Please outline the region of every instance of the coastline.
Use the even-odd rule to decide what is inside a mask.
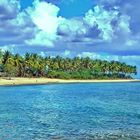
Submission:
[[[1,76],[0,81],[0,86],[5,85],[5,86],[8,85],[6,86],[11,85],[37,85],[42,84],[57,83],[111,83],[109,82],[114,83],[129,82],[140,82],[140,80],[136,79],[122,79],[118,80],[120,79],[116,80],[74,80],[72,79],[68,80],[58,79],[42,78],[17,78],[13,77],[10,79],[6,78],[2,78]]]

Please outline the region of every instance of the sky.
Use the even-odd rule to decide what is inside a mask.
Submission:
[[[4,50],[8,50],[14,53],[18,53],[23,54],[26,52],[32,52],[37,53],[43,56],[54,56],[59,55],[65,57],[73,57],[77,56],[82,57],[89,57],[93,59],[99,59],[111,61],[112,60],[124,62],[128,64],[135,65],[138,67],[138,73],[137,77],[140,78],[140,16],[139,18],[140,12],[139,6],[140,4],[140,0],[0,0],[0,49]]]

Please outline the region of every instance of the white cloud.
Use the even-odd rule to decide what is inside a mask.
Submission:
[[[111,23],[111,22],[117,18],[119,12],[117,10],[111,11],[107,11],[100,6],[96,6],[96,7],[93,8],[95,9],[91,9],[85,14],[85,18],[84,19],[87,24],[91,27],[95,27],[96,26],[101,32],[101,34],[100,34],[103,39],[107,41],[111,41],[114,35],[114,32],[113,27]]]
[[[74,19],[63,19],[60,24],[59,27],[60,31],[65,33],[68,34],[76,35],[77,34],[85,34],[86,33],[86,29],[83,24],[82,20]]]
[[[11,23],[15,24],[17,26],[25,26],[29,21],[31,24],[31,20],[29,16],[23,11],[23,12],[18,13],[16,17],[16,19],[15,17],[12,21],[11,19]],[[26,20],[25,21],[25,19],[26,19]]]
[[[98,54],[100,53],[90,52],[83,52],[79,54],[76,56],[81,57],[85,57],[83,58],[88,57],[92,59],[96,59],[107,60],[114,60],[118,61],[119,59],[120,58],[116,55],[109,55],[102,53]]]
[[[0,48],[0,49],[2,52],[9,51],[13,53],[15,52],[16,46],[14,45],[5,45],[1,47]]]
[[[45,52],[41,51],[39,54],[40,56],[45,57],[46,56]]]
[[[130,26],[130,17],[126,15],[124,15],[120,16],[120,18],[118,20],[118,30],[122,33],[126,34],[130,34],[131,33]]]
[[[71,52],[69,50],[65,50],[62,54],[63,57],[70,57],[71,56]]]
[[[8,1],[6,0],[1,0],[0,3],[0,5],[4,5],[8,4]]]
[[[82,20],[83,19],[64,19],[63,17],[63,19],[59,25],[58,29],[59,41],[62,42],[72,42],[77,40],[81,40],[82,36],[83,37],[82,41],[84,41],[85,36],[87,32],[87,30]]]
[[[130,16],[124,14],[119,11],[120,9],[117,7],[113,7],[112,10],[106,10],[102,7],[104,6],[97,6],[92,9],[91,9],[86,13],[84,18],[85,22],[89,25],[90,28],[95,27],[97,27],[100,31],[100,37],[105,41],[109,41],[110,43],[113,39],[120,38],[120,36],[126,39],[128,37],[131,35],[130,24]]]
[[[19,12],[20,6],[19,2],[16,0],[0,0],[0,6],[1,10],[0,14],[0,18],[6,19],[7,18],[11,18],[15,17],[18,12]]]
[[[60,17],[58,17],[58,13],[60,9],[56,6],[50,3],[45,2],[37,0],[35,0],[34,4],[33,2],[33,7],[30,7],[26,10],[30,16],[32,21],[36,26],[35,34],[34,38],[26,40],[25,42],[30,45],[40,45],[44,46],[53,47],[56,42],[59,41],[65,42],[76,41],[82,39],[84,42],[84,38],[88,39],[89,41],[93,37],[94,41],[95,37],[92,36],[86,37],[90,28],[97,28],[100,32],[99,36],[97,35],[96,39],[104,39],[102,40],[107,41],[111,42],[116,36],[115,35],[115,29],[120,30],[124,29],[124,33],[129,31],[129,26],[128,17],[122,15],[119,19],[119,25],[116,27],[113,26],[112,23],[113,20],[118,20],[118,13],[119,15],[118,9],[116,9],[109,11],[105,10],[102,6],[97,6],[93,8],[95,9],[90,9],[85,15],[85,17],[78,19],[67,19]]]
[[[31,45],[35,45],[33,44],[40,45],[49,46],[53,46],[54,41],[57,39],[57,30],[59,23],[62,19],[61,17],[58,17],[59,8],[56,6],[50,3],[44,2],[42,1],[41,3],[39,0],[35,0],[33,4],[33,7],[31,7],[26,10],[30,16],[32,20],[32,22],[36,25],[37,29],[35,34],[35,38],[31,39],[32,40],[28,40],[25,42]]]
[[[54,42],[56,39],[56,37],[52,35],[46,33],[46,32],[36,29],[35,33],[35,37],[33,39],[27,40],[24,42],[30,45],[35,45],[42,46],[53,47],[54,43]]]
[[[15,0],[1,0],[0,5],[7,5],[7,9],[10,5],[10,10],[19,12],[11,19],[5,20],[0,20],[0,25],[4,28],[0,30],[0,34],[5,34],[0,37],[0,45],[3,45],[5,40],[6,44],[14,44],[17,46],[27,46],[29,49],[29,46],[40,46],[53,47],[57,46],[61,44],[60,46],[65,46],[68,48],[63,48],[62,52],[66,49],[73,49],[73,46],[78,47],[83,45],[87,47],[89,45],[94,47],[94,44],[99,45],[105,43],[104,45],[112,46],[113,43],[114,51],[118,47],[124,49],[125,45],[129,47],[137,45],[136,42],[138,39],[132,38],[131,33],[130,26],[129,28],[130,17],[125,14],[120,13],[120,9],[115,7],[107,10],[100,5],[96,6],[91,9],[86,13],[85,12],[85,17],[76,17],[71,19],[67,19],[58,16],[60,8],[50,3],[44,2],[46,1],[35,0],[32,6],[22,11],[18,11],[19,9],[19,1]],[[111,23],[115,21],[115,24]],[[119,45],[116,45],[118,43],[119,41]],[[115,44],[117,47],[115,49]],[[44,47],[39,47],[42,48]]]
[[[67,57],[71,57],[72,56],[72,52],[68,50],[66,50],[62,52],[47,52],[49,51],[45,52],[42,51],[38,54],[41,55],[43,57],[48,56],[55,57],[56,55],[66,58]]]
[[[102,4],[106,3],[110,4],[114,4],[118,1],[120,0],[100,0]]]
[[[132,39],[126,41],[126,46],[134,46],[138,44],[138,41],[134,40],[130,40]]]
[[[30,7],[27,11],[29,14],[31,18],[34,23],[39,29],[44,31],[45,32],[49,34],[55,34],[57,30],[59,19],[57,16],[59,11],[59,8],[56,6],[50,3],[44,2],[40,2],[37,0],[34,3],[32,8]]]
[[[19,28],[24,28],[23,33],[25,32],[31,34],[31,36],[26,36],[28,37],[22,41],[28,45],[43,46],[52,47],[59,42],[64,42],[62,43],[71,42],[94,42],[94,40],[99,40],[111,42],[116,36],[116,32],[118,32],[122,31],[126,33],[130,32],[129,25],[129,17],[124,15],[123,15],[119,17],[119,13],[117,8],[113,10],[108,11],[106,10],[101,6],[97,6],[87,12],[83,18],[78,18],[66,19],[62,17],[59,17],[58,15],[60,8],[50,3],[44,2],[46,1],[35,0],[33,3],[32,7],[29,7],[23,11],[18,13],[16,17],[10,22],[15,25]],[[115,28],[113,24],[112,26],[112,21],[114,21],[115,19],[118,23],[118,24]],[[96,30],[99,30],[99,32],[96,36]]]
[[[88,52],[83,52],[79,54],[76,56],[83,57],[88,57],[92,59],[97,59],[111,61],[113,60],[114,61],[126,62],[127,64],[134,65],[138,65],[140,68],[140,65],[137,64],[140,62],[140,56],[138,55],[128,55],[126,56],[122,55],[118,56],[120,55],[106,54],[102,53]]]

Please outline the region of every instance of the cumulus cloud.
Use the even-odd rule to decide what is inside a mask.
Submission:
[[[62,54],[63,57],[71,57],[71,52],[69,50],[65,50]]]
[[[64,58],[70,57],[74,57],[72,56],[75,55],[74,53],[69,50],[65,50],[60,52],[56,51],[42,51],[38,54],[41,55],[43,57],[50,56],[51,57],[60,56]]]
[[[3,19],[7,19],[15,17],[16,15],[19,11],[20,6],[18,1],[16,0],[1,0],[0,3],[0,19],[2,20]]]
[[[119,0],[100,0],[100,3],[104,5],[104,4],[108,4],[113,5],[121,1]]]
[[[71,36],[71,35],[75,36],[76,35],[82,35],[86,33],[86,29],[82,20],[80,19],[64,19],[63,17],[63,19],[59,25],[58,32],[58,34],[67,35]]]
[[[125,46],[134,46],[138,44],[138,41],[137,40],[133,40],[129,39],[131,40],[127,40],[125,44],[127,45]]]
[[[114,7],[114,9],[108,10],[104,9],[104,7],[102,6],[97,6],[92,9],[89,10],[86,14],[84,20],[89,26],[89,27],[94,28],[92,27],[97,27],[100,32],[100,37],[104,39],[106,41],[110,41],[116,38],[117,34],[122,34],[122,33],[126,35],[130,33],[131,32],[130,29],[129,23],[130,17],[126,15],[124,15],[120,13],[118,8]]]
[[[94,7],[87,12],[84,17],[80,18],[66,19],[63,18],[58,27],[58,35],[60,35],[63,41],[80,42],[96,42],[96,40],[98,44],[98,40],[101,40],[105,42],[110,42],[114,40],[115,39],[119,38],[119,36],[125,36],[125,38],[131,34],[130,25],[129,26],[130,21],[130,17],[122,13],[120,13],[119,8],[115,7],[111,9],[107,10],[101,5],[98,5]]]
[[[20,6],[19,1],[15,0],[1,0],[0,3],[0,11],[1,9],[0,16],[0,44],[1,48],[3,45],[4,47],[7,46],[7,49],[8,47],[10,51],[14,44],[15,48],[16,47],[24,44],[26,38],[30,38],[33,34],[33,29],[34,31],[33,25],[28,15],[23,12],[20,12]]]
[[[59,8],[56,6],[50,3],[42,2],[41,2],[38,0],[36,0],[33,5],[33,7],[28,8],[27,11],[31,17],[32,20],[39,29],[44,31],[48,33],[49,34],[55,34],[57,30],[59,19],[57,16],[59,11]]]
[[[123,32],[125,35],[131,33],[130,26],[130,17],[126,15],[121,15],[119,19],[118,20],[118,28],[119,32]]]
[[[112,60],[118,61],[119,60],[119,56],[115,55],[108,55],[104,53],[100,53],[90,52],[83,52],[77,55],[79,57],[84,57],[84,58],[88,57],[92,59],[96,59],[105,60],[111,61]]]
[[[1,21],[0,25],[1,24],[5,24],[3,25],[5,32],[9,29],[12,28],[15,30],[10,30],[11,35],[15,35],[10,39],[9,43],[13,44],[15,41],[15,44],[19,44],[18,42],[33,46],[33,45],[37,46],[41,46],[54,47],[54,46],[57,42],[61,42],[68,43],[66,42],[79,43],[94,43],[99,42],[99,40],[111,42],[116,36],[118,31],[119,35],[123,32],[124,33],[120,35],[125,35],[131,32],[129,26],[129,20],[130,20],[129,16],[123,14],[119,15],[119,9],[115,8],[108,11],[108,10],[104,9],[104,7],[100,5],[95,7],[87,12],[84,17],[68,19],[61,17],[58,16],[59,11],[60,11],[59,7],[58,7],[53,4],[43,1],[35,0],[32,5],[32,7],[28,7],[28,8],[22,11],[15,14],[15,15],[16,16],[9,20],[6,20],[2,23]],[[19,4],[18,2],[14,0],[14,1],[9,0],[9,4],[11,10],[15,11],[19,10]],[[2,0],[0,4],[4,7],[8,1],[4,1]],[[7,8],[7,12],[8,10],[9,8]],[[12,7],[15,6],[14,8]],[[17,40],[15,39],[18,38]]]
[[[110,42],[115,38],[117,38],[117,31],[119,36],[122,31],[124,33],[120,35],[123,35],[131,32],[129,26],[129,20],[130,20],[129,16],[125,15],[119,13],[119,9],[115,7],[114,8],[114,9],[109,10],[105,10],[103,6],[97,6],[85,13],[85,17],[81,18],[76,18],[68,19],[60,17],[58,17],[58,14],[60,9],[56,6],[50,3],[45,2],[41,2],[38,0],[36,0],[33,5],[33,7],[28,8],[27,11],[31,18],[34,24],[37,26],[38,30],[36,30],[35,37],[30,40],[28,40],[25,42],[31,45],[37,44],[35,45],[53,46],[56,42],[60,41],[65,43],[66,42],[91,42],[89,41],[95,42],[102,39],[102,40]]]
[[[52,49],[57,50],[59,44],[61,44],[62,51],[78,48],[79,48],[78,52],[82,46],[85,46],[83,50],[88,48],[92,51],[98,47],[98,51],[100,50],[101,52],[111,50],[117,51],[129,49],[132,50],[136,50],[134,46],[138,46],[139,39],[133,36],[132,29],[130,25],[131,21],[131,17],[125,12],[121,11],[121,8],[117,6],[117,7],[113,5],[111,8],[106,8],[104,4],[106,0],[102,0],[102,2],[88,11],[83,17],[78,17],[66,19],[66,18],[58,16],[59,14],[60,8],[54,4],[39,0],[34,0],[32,6],[20,11],[19,1],[15,0],[1,0],[0,3],[1,10],[0,15],[0,26],[3,28],[0,28],[0,46],[5,45],[5,44],[9,46],[13,44],[20,47],[22,46],[26,46],[26,48],[30,48],[34,46],[35,50],[37,46],[40,46],[46,48],[50,49],[48,48],[55,47]],[[109,0],[105,3],[115,3],[115,0],[109,1]],[[7,7],[5,6],[7,3]]]
[[[9,51],[13,53],[15,52],[15,50],[16,46],[14,45],[9,45],[11,46],[5,45],[1,47],[0,45],[0,49],[2,52]]]
[[[0,30],[0,45],[11,44],[16,44],[17,46],[22,45],[33,46],[31,45],[46,46],[53,46],[53,44],[57,39],[57,30],[59,22],[61,19],[61,17],[57,17],[57,16],[59,9],[58,7],[52,4],[44,2],[40,2],[39,0],[35,0],[33,4],[33,7],[30,7],[24,10],[19,12],[19,2],[15,0],[8,0],[4,1],[2,0],[0,3],[1,11],[4,11],[0,13],[0,24],[2,28]],[[8,5],[7,7],[5,6]],[[7,37],[9,36],[10,38]]]
[[[82,20],[83,19],[63,19],[59,25],[58,30],[59,41],[66,42],[82,42],[86,40],[86,37],[85,36],[87,32],[87,29]]]
[[[140,63],[140,56],[138,55],[125,55],[127,56],[121,55],[122,56],[118,55],[114,55],[102,53],[88,52],[84,52],[80,53],[76,56],[81,57],[85,57],[83,58],[88,57],[92,59],[97,59],[111,61],[116,61],[125,62],[132,65],[137,65],[138,63],[139,61]],[[139,66],[140,68],[140,65],[138,65]]]
[[[32,21],[36,26],[37,28],[35,33],[35,37],[33,39],[29,40],[26,41],[26,43],[33,45],[35,44],[36,45],[53,46],[53,42],[57,40],[57,29],[59,25],[59,24],[62,19],[61,17],[58,17],[59,8],[56,6],[50,3],[44,2],[42,1],[41,3],[39,0],[35,0],[32,7],[31,7],[26,10],[29,15],[30,16]]]

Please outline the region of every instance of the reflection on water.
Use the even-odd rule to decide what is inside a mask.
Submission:
[[[140,139],[140,83],[113,83],[115,84],[107,83],[102,83],[98,84],[92,83],[90,84],[55,84],[49,85],[27,86],[4,87],[0,87],[0,140],[51,140],[55,139],[60,140],[100,140],[135,140]]]

